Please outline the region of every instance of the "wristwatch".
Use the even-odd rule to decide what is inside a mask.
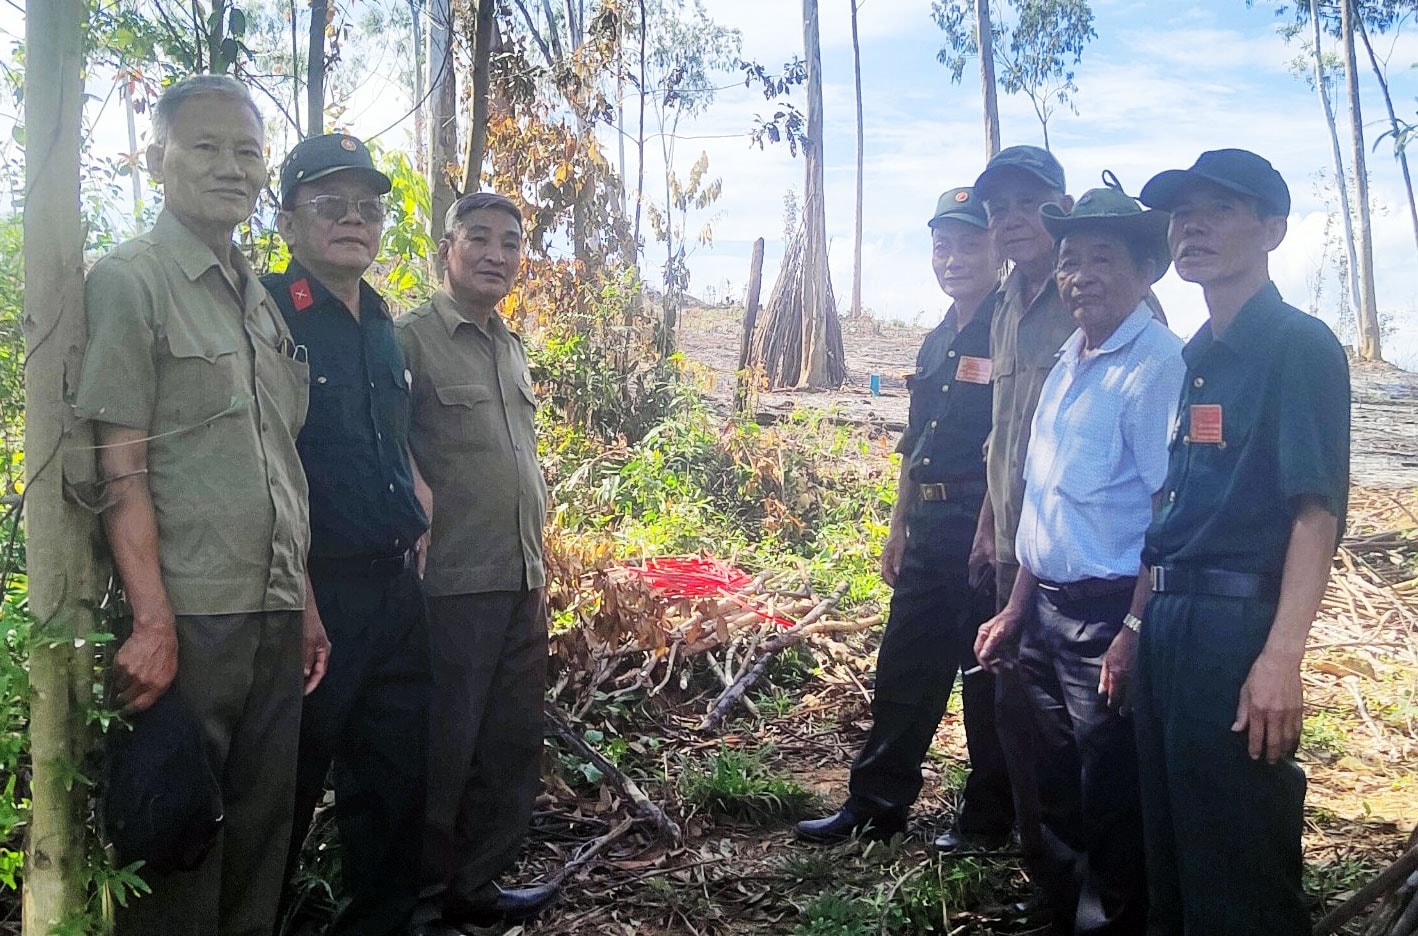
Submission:
[[[1124,617],[1122,622],[1124,626],[1135,633],[1139,633],[1143,622],[1139,617],[1129,612]]]

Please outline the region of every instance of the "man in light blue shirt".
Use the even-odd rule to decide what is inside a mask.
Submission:
[[[1140,563],[1143,538],[1166,474],[1170,417],[1183,381],[1182,341],[1157,320],[1144,301],[1150,287],[1167,269],[1167,214],[1144,209],[1112,185],[1085,193],[1070,214],[1053,204],[1039,210],[1045,225],[1060,243],[1055,278],[1061,299],[1080,327],[1065,342],[1041,390],[1024,471],[1025,489],[1015,547],[1022,568],[1003,612],[982,626],[975,650],[987,669],[1016,666],[1034,710],[1036,767],[1044,825],[1041,884],[1049,896],[1055,934],[1137,934],[1145,929],[1146,905],[1136,754],[1127,690],[1136,648],[1136,623],[1151,589]],[[1017,661],[1007,650],[1018,636]]]

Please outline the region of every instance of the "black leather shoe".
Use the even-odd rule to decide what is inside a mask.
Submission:
[[[799,838],[818,844],[834,844],[848,840],[854,835],[869,841],[888,839],[905,831],[906,823],[904,816],[880,815],[871,816],[859,814],[849,804],[843,806],[837,813],[823,818],[803,821],[796,824],[795,830]]]
[[[494,885],[484,898],[472,899],[448,897],[444,900],[443,921],[456,925],[489,926],[499,923],[517,923],[532,919],[555,903],[559,897],[559,886],[552,882],[529,887],[505,889]]]
[[[1009,846],[1011,839],[1011,832],[981,833],[963,832],[952,826],[933,840],[932,846],[938,853],[971,852],[992,852],[1003,851]]]

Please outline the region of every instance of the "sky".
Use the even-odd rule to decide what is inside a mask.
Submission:
[[[1324,286],[1318,312],[1333,324],[1338,297],[1333,271],[1321,260],[1332,192],[1316,179],[1333,177],[1330,148],[1317,96],[1290,68],[1301,47],[1283,42],[1272,3],[1222,0],[1187,3],[1134,0],[1092,0],[1097,35],[1076,69],[1076,115],[1061,107],[1050,123],[1050,141],[1067,174],[1072,195],[1099,185],[1101,171],[1111,169],[1134,195],[1155,172],[1189,166],[1204,149],[1239,146],[1269,157],[1291,186],[1294,204],[1287,238],[1271,259],[1272,276],[1291,303],[1309,309],[1317,281]],[[977,65],[972,60],[958,86],[935,58],[943,37],[930,16],[930,0],[862,0],[860,20],[865,126],[863,306],[878,318],[929,325],[939,320],[947,304],[930,274],[927,220],[941,191],[972,182],[985,165]],[[722,197],[712,208],[689,217],[690,228],[711,225],[714,244],[697,248],[690,258],[691,292],[703,298],[742,298],[753,239],[766,238],[764,297],[770,292],[782,256],[784,195],[803,190],[804,165],[782,145],[758,149],[747,138],[755,115],[772,113],[773,104],[726,72],[713,106],[679,126],[675,160],[682,175],[702,151],[709,156],[709,176],[723,179]],[[1390,327],[1388,358],[1418,370],[1418,254],[1399,172],[1388,141],[1373,143],[1388,125],[1372,74],[1365,65],[1363,109],[1367,130],[1379,308]],[[824,81],[826,214],[834,292],[845,310],[850,300],[855,186],[855,121],[849,0],[820,0]],[[742,30],[744,58],[774,68],[802,51],[801,0],[705,0],[717,23]],[[1418,26],[1377,38],[1399,116],[1418,121]],[[370,135],[384,130],[409,106],[396,88],[375,76],[345,118],[352,133]],[[1156,287],[1175,330],[1189,336],[1205,318],[1200,291],[1169,273]],[[1003,145],[1042,143],[1041,129],[1026,98],[1000,96]],[[126,132],[117,108],[109,108],[93,141],[95,151],[126,150]],[[17,5],[0,2],[0,44],[24,29]],[[384,146],[409,145],[411,122],[380,137]],[[654,145],[647,147],[647,182],[661,172]],[[654,244],[648,248],[647,280],[657,276]],[[0,105],[0,130],[7,131],[12,108]],[[607,152],[615,157],[614,136],[606,131]],[[101,99],[107,88],[89,87]]]

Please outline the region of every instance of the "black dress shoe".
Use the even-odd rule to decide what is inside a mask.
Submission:
[[[529,887],[505,889],[493,884],[484,896],[472,899],[449,896],[445,897],[443,907],[443,921],[455,925],[489,926],[499,923],[516,923],[530,920],[555,903],[559,896],[559,886],[552,882]]]
[[[1003,851],[1010,845],[1011,831],[988,833],[963,832],[952,826],[933,840],[933,848],[940,853],[969,852],[994,852]]]
[[[885,840],[905,831],[906,821],[904,816],[885,815],[865,815],[857,813],[849,804],[843,806],[836,814],[822,818],[802,821],[796,824],[795,830],[799,838],[818,844],[836,844],[847,840],[855,835],[867,841]]]

